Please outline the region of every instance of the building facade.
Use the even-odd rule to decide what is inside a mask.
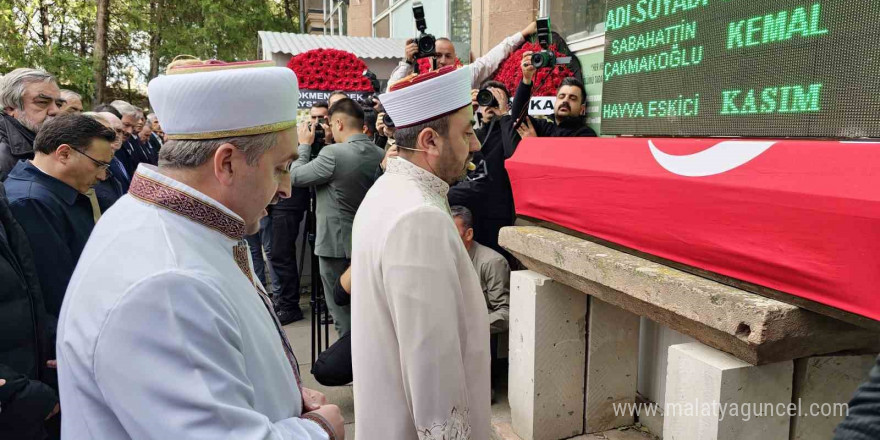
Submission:
[[[570,49],[580,60],[588,96],[588,116],[590,125],[599,133],[600,119],[605,19],[607,10],[607,0],[422,0],[426,18],[427,32],[437,37],[445,37],[452,40],[463,63],[484,54],[508,36],[520,30],[538,17],[550,16],[553,31],[564,37]],[[412,9],[414,0],[323,0],[323,29],[325,34],[406,39],[417,35]]]

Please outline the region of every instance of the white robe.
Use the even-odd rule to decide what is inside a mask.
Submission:
[[[448,185],[439,178],[401,158],[388,160],[387,171],[368,192],[357,213],[353,228],[352,290],[352,345],[356,430],[357,440],[489,439],[490,425],[489,329],[485,303],[477,275],[452,220],[446,197]]]
[[[316,422],[301,418],[302,396],[271,315],[243,269],[253,270],[248,252],[233,252],[245,227],[240,218],[224,206],[193,189],[141,165],[129,194],[120,199],[102,218],[94,230],[71,279],[61,311],[57,340],[62,418],[62,438],[74,440],[135,439],[328,439],[327,435]]]

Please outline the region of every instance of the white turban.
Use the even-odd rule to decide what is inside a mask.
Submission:
[[[274,66],[271,61],[229,63],[211,62],[171,68],[166,75],[159,76],[149,83],[148,90],[150,103],[169,139],[210,139],[261,134],[280,131],[296,126],[299,92],[297,78],[291,69]]]

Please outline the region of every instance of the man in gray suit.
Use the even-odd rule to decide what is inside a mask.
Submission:
[[[301,123],[298,131],[300,143],[298,150],[299,157],[291,166],[291,182],[294,187],[316,186],[316,242],[314,252],[319,258],[320,272],[328,308],[334,320],[337,332],[341,336],[350,330],[350,306],[338,306],[333,300],[332,292],[337,281],[349,265],[351,257],[351,235],[354,216],[364,197],[375,180],[375,172],[385,153],[364,134],[364,111],[353,99],[345,98],[334,103],[329,110],[329,125],[334,138],[343,142],[326,146],[311,160],[314,131],[308,122]]]

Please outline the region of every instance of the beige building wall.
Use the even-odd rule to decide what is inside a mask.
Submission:
[[[521,30],[537,17],[537,13],[539,9],[539,0],[472,0],[471,4],[472,10],[471,46],[474,57],[482,56],[509,35]]]
[[[506,37],[522,29],[531,21],[535,20],[539,7],[539,0],[471,0],[472,15],[471,42],[471,51],[475,57],[482,56]],[[348,36],[372,36],[372,6],[373,0],[351,0],[349,7],[348,20]]]
[[[348,10],[347,36],[372,37],[372,6],[373,0],[351,0]]]

